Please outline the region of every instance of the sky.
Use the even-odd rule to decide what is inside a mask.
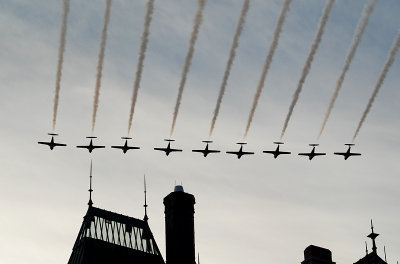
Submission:
[[[183,65],[198,1],[176,0],[166,1],[156,0],[144,69],[132,126],[133,144],[142,148],[125,154],[108,146],[123,143],[120,137],[127,134],[130,104],[147,1],[113,0],[95,131],[96,142],[108,148],[90,153],[74,146],[85,144],[91,133],[94,86],[105,4],[103,0],[83,1],[71,0],[56,130],[60,135],[55,139],[69,146],[52,150],[36,142],[48,140],[52,127],[53,103],[62,9],[62,0],[2,0],[0,4],[0,165],[0,263],[67,263],[87,207],[90,161],[93,160],[93,206],[138,218],[143,218],[143,174],[147,179],[150,226],[165,259],[165,242],[163,198],[173,190],[175,182],[196,197],[195,213],[196,247],[202,263],[300,263],[303,259],[303,249],[312,244],[331,249],[335,263],[353,263],[365,255],[365,240],[372,249],[368,237],[372,218],[377,234],[378,253],[382,258],[385,245],[389,264],[400,260],[400,228],[398,221],[400,214],[399,114],[400,110],[400,59],[398,55],[356,140],[353,150],[363,154],[345,161],[332,152],[347,150],[343,144],[350,142],[400,27],[400,2],[396,0],[378,1],[344,82],[341,92],[322,136],[316,139],[364,6],[369,0],[337,0],[332,9],[323,37],[283,140],[282,148],[294,154],[275,159],[261,151],[274,149],[273,141],[277,141],[326,2],[319,0],[293,0],[246,142],[245,150],[254,151],[255,155],[238,158],[222,153],[205,157],[190,150],[204,147],[201,141],[207,139],[214,109],[233,36],[242,4],[241,0],[211,0],[207,2],[175,129],[173,146],[184,149],[182,153],[173,153],[168,157],[152,148],[165,146],[164,138],[168,138]],[[239,149],[235,142],[242,142],[249,112],[283,0],[252,0],[212,139],[212,147],[224,151]],[[310,160],[296,154],[310,150],[309,143],[320,143],[319,149],[328,155]]]

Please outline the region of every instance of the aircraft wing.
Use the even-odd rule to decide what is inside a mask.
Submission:
[[[254,154],[254,152],[242,152],[242,155],[250,155]]]
[[[78,148],[84,148],[89,149],[89,146],[75,146]]]
[[[208,150],[208,153],[219,153],[222,151],[216,150]]]
[[[170,152],[182,152],[182,149],[170,149]]]
[[[326,155],[326,153],[314,153],[314,156],[319,156]]]
[[[130,146],[128,146],[128,149],[140,149],[140,147]]]
[[[124,146],[111,146],[111,148],[122,149],[124,149]]]
[[[240,152],[230,151],[225,152],[228,154],[233,154],[238,155],[239,153]]]
[[[192,152],[197,152],[204,153],[206,151],[204,150],[192,150]]]
[[[291,152],[287,152],[284,151],[280,152],[278,153],[280,154],[291,154]]]
[[[154,148],[154,150],[165,151],[166,153],[167,149],[165,148]]]
[[[38,142],[38,144],[42,144],[50,146],[50,142]]]
[[[350,156],[359,156],[362,154],[360,153],[349,153]]]
[[[298,155],[306,156],[310,156],[312,154],[308,153],[298,153]]]
[[[275,151],[263,151],[263,153],[275,154]]]
[[[94,149],[99,148],[105,148],[105,146],[93,146],[92,148]]]
[[[68,146],[66,144],[60,143],[54,143],[54,146]]]

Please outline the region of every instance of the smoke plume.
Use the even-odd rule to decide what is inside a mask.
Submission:
[[[95,90],[93,109],[92,122],[92,133],[93,133],[96,121],[96,116],[99,103],[99,99],[101,84],[102,72],[105,53],[106,43],[107,37],[108,25],[110,20],[110,16],[111,6],[112,0],[106,0],[106,8],[104,16],[104,25],[103,25],[101,41],[99,54],[98,59],[97,72]]]
[[[136,75],[134,85],[133,95],[132,95],[130,112],[128,130],[128,136],[132,126],[132,122],[139,89],[140,87],[140,83],[143,70],[146,53],[147,45],[149,40],[150,30],[150,25],[152,20],[152,16],[154,9],[154,0],[148,0],[147,5],[147,11],[145,17],[143,34],[142,35],[141,44],[139,53],[139,57],[137,65]]]
[[[179,90],[173,115],[173,120],[171,128],[170,135],[172,135],[174,131],[176,120],[178,114],[184,88],[189,70],[191,65],[191,61],[194,53],[195,48],[195,44],[197,40],[199,32],[200,26],[202,22],[203,11],[207,0],[198,0],[198,7],[194,21],[194,25],[190,40],[188,53],[187,53],[182,71],[182,75],[179,87]]]
[[[250,0],[244,0],[238,23],[236,29],[234,36],[232,45],[229,54],[229,56],[226,67],[223,77],[218,97],[216,106],[215,108],[213,117],[209,134],[210,137],[213,132],[215,125],[219,112],[223,97],[226,89],[227,83],[230,73],[236,54],[236,50],[239,45],[239,40],[245,24],[248,11],[249,10]]]
[[[390,68],[394,62],[395,60],[396,55],[400,47],[400,33],[399,33],[396,38],[392,48],[389,54],[389,56],[387,61],[382,71],[376,84],[373,92],[369,100],[365,110],[362,116],[357,128],[353,137],[353,141],[354,141],[358,134],[369,112],[372,107],[374,101],[383,83]]]
[[[243,137],[246,137],[252,122],[254,114],[256,110],[260,96],[271,64],[273,59],[274,54],[279,42],[279,38],[282,31],[282,28],[288,12],[289,12],[292,0],[285,0],[282,6],[281,12],[275,30],[272,42],[267,56],[264,65],[259,83],[256,92],[254,96],[253,104],[249,115],[245,133]]]
[[[340,76],[337,82],[335,91],[331,100],[326,114],[319,134],[318,139],[319,139],[323,132],[330,115],[340,91],[347,72],[353,59],[359,44],[360,43],[365,30],[368,24],[370,16],[374,9],[375,3],[376,5],[376,0],[372,0],[369,4],[365,6],[362,17],[359,22],[351,45],[346,58],[345,63]]]
[[[335,0],[329,0],[327,3],[320,21],[317,33],[313,42],[311,46],[310,52],[307,59],[302,72],[301,77],[299,81],[292,100],[281,134],[280,139],[284,136],[286,130],[292,114],[295,106],[297,102],[306,78],[311,68],[312,63],[322,38],[324,31],[325,26],[328,20],[330,12],[334,4]]]
[[[64,58],[64,55],[66,43],[67,23],[70,6],[70,0],[64,0],[63,3],[62,16],[62,20],[60,37],[60,41],[58,55],[58,59],[56,77],[56,86],[54,99],[53,116],[53,121],[52,125],[53,131],[55,130],[58,108],[60,90],[60,86],[62,74],[62,70]]]

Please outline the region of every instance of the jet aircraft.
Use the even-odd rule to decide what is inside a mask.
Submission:
[[[360,153],[352,153],[351,150],[351,146],[354,146],[354,144],[344,144],[349,147],[348,148],[346,152],[334,152],[335,155],[340,155],[344,156],[345,161],[346,160],[351,156],[359,156],[362,154]]]
[[[278,145],[276,149],[273,151],[263,151],[263,153],[273,154],[275,159],[281,154],[291,154],[291,152],[280,151],[280,145],[285,143],[281,142],[275,142],[273,143]]]
[[[326,155],[326,153],[316,153],[315,151],[315,147],[319,145],[320,144],[310,144],[308,145],[313,147],[310,153],[299,153],[298,155],[308,156],[309,158],[309,160],[311,160],[316,156]]]
[[[167,157],[171,152],[182,152],[182,150],[180,149],[174,149],[170,147],[171,142],[175,141],[176,140],[168,139],[163,140],[168,142],[168,144],[166,148],[154,148],[154,150],[164,151]]]
[[[38,142],[38,144],[48,145],[50,148],[50,150],[53,150],[54,147],[59,146],[67,146],[66,144],[58,143],[54,142],[54,136],[58,136],[58,134],[52,133],[48,133],[48,135],[52,136],[50,142]]]
[[[207,144],[206,145],[205,149],[201,150],[192,150],[192,152],[196,152],[203,153],[203,154],[205,158],[208,154],[213,153],[218,153],[221,151],[217,150],[210,150],[209,147],[209,143],[212,143],[212,141],[207,141],[208,140],[204,141],[201,141]]]
[[[85,138],[90,138],[90,141],[89,145],[85,146],[86,145],[81,146],[77,146],[77,148],[84,148],[88,149],[89,153],[91,153],[94,149],[101,148],[105,148],[105,146],[103,146],[93,145],[92,141],[94,138],[98,138],[93,136],[89,136]]]
[[[127,143],[129,139],[133,139],[130,137],[121,137],[121,139],[125,139],[125,144],[122,146],[111,146],[111,148],[122,149],[122,150],[124,154],[130,149],[140,149],[140,147],[130,146],[128,146],[128,143]]]
[[[228,151],[225,153],[229,154],[233,154],[237,155],[238,160],[239,159],[244,155],[252,155],[255,153],[253,152],[247,152],[243,151],[243,145],[248,144],[246,143],[236,143],[241,146],[239,150],[240,151]]]

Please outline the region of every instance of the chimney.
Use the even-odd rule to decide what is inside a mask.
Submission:
[[[175,186],[174,191],[165,197],[163,202],[165,207],[165,219],[166,241],[166,264],[195,264],[195,248],[194,225],[194,209],[195,199],[193,195],[184,192],[183,187],[180,185]]]
[[[312,245],[309,245],[304,251],[304,261],[300,263],[305,264],[334,264],[336,263],[332,261],[332,255],[331,250],[320,247]]]

